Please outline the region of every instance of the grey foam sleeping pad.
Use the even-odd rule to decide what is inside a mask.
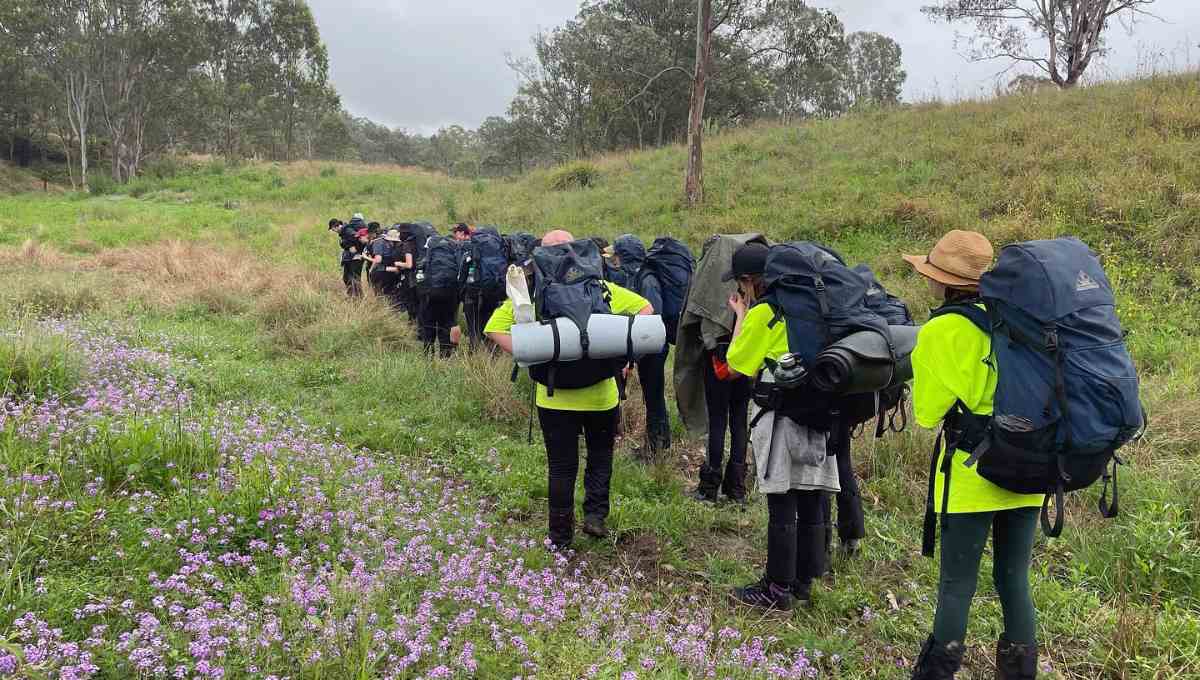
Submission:
[[[666,345],[666,331],[661,316],[653,315],[624,316],[620,315],[592,314],[588,320],[587,326],[589,339],[588,359],[618,359],[628,355],[631,342],[635,357],[661,353]],[[514,325],[511,330],[514,361],[519,365],[525,367],[554,361],[554,331],[547,323],[534,322]],[[579,329],[570,319],[558,318],[553,321],[559,332],[559,361],[574,361],[584,358]]]
[[[818,354],[811,369],[813,385],[820,390],[843,395],[873,392],[911,380],[912,376],[911,354],[915,348],[919,327],[913,326],[890,326],[889,330],[895,347],[895,362],[887,339],[878,333],[870,331],[855,333],[833,344]]]

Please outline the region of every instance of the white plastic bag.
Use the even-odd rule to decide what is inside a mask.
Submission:
[[[524,270],[516,265],[510,265],[506,274],[506,288],[507,296],[513,302],[514,323],[518,324],[535,322],[535,311],[528,288]]]

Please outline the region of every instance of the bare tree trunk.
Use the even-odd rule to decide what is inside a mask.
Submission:
[[[696,57],[693,86],[689,115],[688,142],[688,160],[685,181],[685,197],[688,207],[694,207],[703,202],[703,168],[702,145],[703,121],[711,47],[711,14],[712,0],[697,0],[698,4]]]
[[[91,84],[89,75],[85,70],[77,73],[70,73],[67,77],[67,107],[69,123],[78,137],[80,157],[80,182],[84,192],[90,191],[87,174],[88,167],[87,146],[88,119]]]

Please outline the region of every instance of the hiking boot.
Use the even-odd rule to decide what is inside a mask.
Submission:
[[[726,467],[725,473],[721,485],[721,490],[723,494],[731,500],[740,502],[744,501],[747,494],[745,482],[746,472],[746,465],[740,464],[729,463]]]
[[[841,554],[844,559],[849,559],[858,555],[861,539],[854,538],[842,541],[840,549]]]
[[[573,540],[574,530],[574,509],[558,509],[550,508],[548,515],[548,537],[555,548],[559,550],[565,550],[570,547]]]
[[[608,531],[603,517],[589,515],[584,518],[582,529],[584,533],[598,539],[602,539],[607,537]]]
[[[1001,637],[997,644],[996,663],[997,667],[996,680],[1036,680],[1038,667],[1038,647],[1036,643],[1030,644],[1017,644]]]
[[[812,588],[813,582],[810,580],[805,581],[797,580],[791,583],[789,590],[795,605],[806,606],[812,602]]]
[[[962,642],[953,642],[943,645],[930,636],[922,647],[920,654],[914,666],[911,680],[954,680],[956,673],[960,669],[965,648]]]
[[[736,602],[748,606],[771,610],[788,611],[794,606],[793,598],[789,588],[775,583],[765,576],[757,582],[742,587],[733,589],[731,595]]]
[[[693,499],[703,502],[716,503],[721,482],[720,476],[706,463],[700,468],[699,475],[699,483],[692,495]]]
[[[690,494],[690,498],[699,502],[714,504],[716,504],[718,499],[716,490],[708,489],[703,486],[703,485],[698,487]]]

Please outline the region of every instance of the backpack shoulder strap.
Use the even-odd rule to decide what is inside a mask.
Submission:
[[[977,304],[981,301],[977,299],[955,303],[945,304],[931,312],[931,319],[950,314],[957,314],[966,318],[985,333],[990,335],[992,330],[991,321],[987,310]]]

